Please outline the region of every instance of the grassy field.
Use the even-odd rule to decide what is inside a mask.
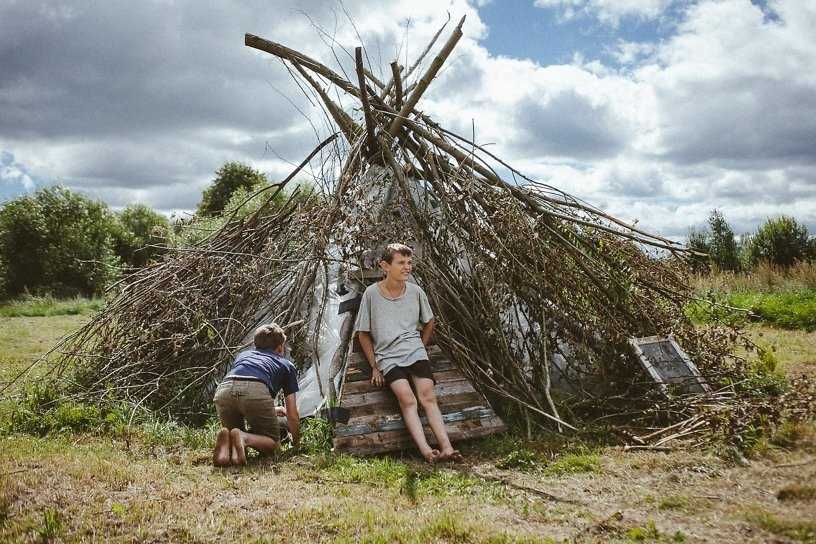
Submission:
[[[816,430],[799,427],[795,447],[787,440],[775,440],[746,467],[737,466],[715,451],[677,449],[669,452],[626,452],[616,447],[591,447],[546,435],[531,443],[510,434],[462,445],[467,461],[459,466],[429,467],[410,455],[363,459],[323,453],[284,455],[279,460],[255,459],[243,470],[210,467],[207,433],[158,424],[133,434],[63,433],[42,438],[23,434],[0,435],[0,542],[96,541],[129,542],[212,542],[230,540],[253,542],[433,542],[477,543],[542,542],[816,542]],[[0,317],[0,382],[7,380],[64,334],[90,318],[87,314],[46,317]],[[785,373],[816,375],[816,333],[750,325],[749,335],[773,349]]]

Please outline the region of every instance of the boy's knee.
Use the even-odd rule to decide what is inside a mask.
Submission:
[[[419,401],[422,405],[424,407],[435,405],[437,403],[437,399],[434,390],[430,389],[431,390],[420,392],[419,395]]]
[[[417,400],[415,396],[412,392],[407,393],[409,394],[405,394],[398,397],[398,401],[402,409],[412,409],[417,407]]]

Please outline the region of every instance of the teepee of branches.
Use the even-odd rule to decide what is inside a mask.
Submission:
[[[160,261],[124,279],[113,291],[110,302],[94,320],[58,346],[58,361],[51,372],[68,380],[72,394],[87,398],[111,397],[192,420],[211,411],[212,390],[253,328],[269,319],[288,324],[294,360],[308,367],[323,325],[331,266],[349,274],[364,267],[364,255],[384,242],[406,240],[419,248],[414,275],[429,295],[438,318],[437,341],[449,356],[504,415],[517,415],[536,425],[575,428],[592,421],[662,424],[687,421],[693,430],[702,400],[665,401],[641,369],[627,340],[632,337],[674,334],[714,389],[713,398],[723,402],[736,394],[725,382],[742,375],[745,362],[731,354],[739,336],[727,328],[695,328],[682,311],[690,296],[684,246],[630,225],[552,186],[530,179],[473,141],[445,129],[417,108],[421,99],[462,37],[463,18],[439,47],[444,26],[410,68],[391,63],[388,81],[380,81],[365,65],[362,47],[355,50],[355,78],[344,77],[320,62],[280,44],[247,33],[245,45],[277,57],[336,128],[288,178],[270,189],[279,192],[304,166],[318,162],[321,182],[310,195],[289,198],[282,206],[269,203],[245,218],[235,218],[194,247],[176,248]],[[327,382],[342,368],[351,328],[347,322],[338,333],[341,340]],[[352,98],[357,107],[345,110],[336,97]]]

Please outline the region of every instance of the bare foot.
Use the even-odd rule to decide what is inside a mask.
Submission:
[[[439,459],[440,454],[439,450],[435,449],[431,449],[423,453],[421,452],[426,461],[431,464],[435,462]]]
[[[443,450],[439,455],[438,460],[440,461],[463,462],[463,457],[459,451],[451,448],[450,450]]]
[[[213,452],[213,462],[214,466],[221,467],[228,466],[230,463],[230,430],[222,427],[217,433],[215,446]]]
[[[231,444],[231,451],[232,463],[235,465],[246,465],[246,456],[245,445],[242,431],[237,428],[230,430]]]

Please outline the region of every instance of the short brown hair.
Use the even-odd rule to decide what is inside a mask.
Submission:
[[[261,349],[273,349],[285,343],[286,339],[286,336],[282,328],[277,323],[270,323],[272,324],[263,325],[257,328],[254,335],[254,343],[256,348]]]
[[[413,255],[413,250],[409,246],[399,243],[391,243],[384,248],[382,255],[381,260],[387,262],[385,263],[391,264],[395,255],[398,253],[404,256],[409,257]]]

